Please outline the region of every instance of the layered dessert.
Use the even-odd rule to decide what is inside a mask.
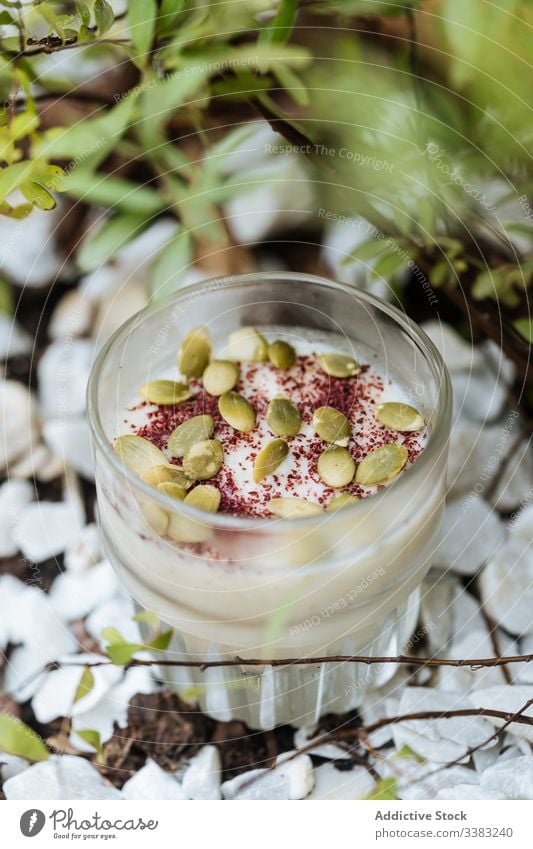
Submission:
[[[118,575],[139,606],[154,612],[175,631],[165,657],[178,661],[239,660],[240,666],[163,666],[161,673],[183,698],[221,720],[242,719],[252,727],[311,723],[323,712],[348,710],[360,703],[366,685],[386,679],[394,669],[334,663],[270,666],[269,659],[398,654],[416,627],[419,585],[430,567],[444,502],[446,440],[449,429],[449,388],[443,366],[428,340],[397,311],[365,294],[316,278],[290,274],[224,278],[181,291],[170,301],[138,315],[120,330],[94,367],[89,393],[100,519],[107,553]],[[265,665],[246,665],[251,658]]]
[[[408,399],[404,388],[358,351],[347,351],[340,338],[294,329],[290,332],[246,327],[232,333],[216,352],[209,333],[204,327],[192,330],[182,342],[178,358],[163,375],[143,384],[125,411],[114,447],[123,461],[162,494],[208,512],[220,511],[237,517],[298,518],[346,507],[379,491],[414,463],[425,447],[426,431],[424,416]],[[187,542],[186,528],[182,528],[181,538]],[[172,522],[167,529],[172,538]]]

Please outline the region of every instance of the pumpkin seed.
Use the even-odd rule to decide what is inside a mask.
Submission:
[[[343,413],[330,406],[322,406],[315,410],[313,416],[313,426],[316,433],[324,440],[342,447],[346,447],[349,443],[350,431],[350,426],[347,418]]]
[[[170,498],[178,500],[183,501],[186,495],[186,489],[178,484],[170,481],[165,482],[161,483],[157,486],[157,490]]]
[[[254,327],[244,327],[229,334],[228,340],[227,353],[228,359],[244,362],[262,362],[268,360],[268,344],[265,338]]]
[[[268,346],[268,357],[271,363],[277,368],[284,370],[289,368],[296,362],[296,350],[289,344],[282,340],[276,340]]]
[[[400,402],[386,402],[378,406],[376,410],[376,419],[390,429],[401,432],[412,432],[417,431],[423,428],[425,424],[424,420],[420,413],[410,405]]]
[[[217,488],[211,485],[198,485],[186,495],[184,503],[197,509],[212,513],[216,513],[219,509],[221,498],[221,493]]]
[[[298,408],[295,403],[288,399],[281,396],[273,399],[269,404],[267,412],[267,421],[270,428],[276,435],[284,438],[294,436],[299,432],[301,425],[301,416]]]
[[[169,517],[167,511],[154,502],[151,498],[143,498],[139,502],[141,509],[147,524],[155,534],[162,536],[166,532],[169,521]]]
[[[360,372],[361,368],[354,358],[348,355],[331,353],[319,354],[317,358],[320,368],[330,376],[338,378],[346,378],[355,376]]]
[[[223,446],[216,440],[209,439],[195,443],[188,451],[183,460],[183,468],[188,477],[198,480],[205,480],[214,477],[218,472],[223,464],[224,456]]]
[[[185,336],[181,344],[178,354],[178,366],[180,373],[189,379],[200,377],[203,373],[208,364],[211,357],[211,342],[209,334],[205,328],[201,327],[192,330]]]
[[[328,485],[332,487],[339,488],[348,485],[353,479],[355,473],[356,467],[355,461],[350,453],[346,448],[335,445],[332,445],[323,452],[318,460],[317,469],[320,478]]]
[[[239,370],[235,363],[225,360],[214,360],[208,365],[203,374],[203,385],[205,390],[209,395],[216,396],[220,396],[229,391],[235,386],[239,378]]]
[[[150,485],[156,487],[161,483],[171,482],[187,489],[191,487],[194,481],[188,478],[182,469],[172,464],[166,463],[150,467],[141,476],[144,481]]]
[[[267,503],[271,513],[280,518],[284,518],[295,519],[318,514],[323,512],[322,508],[317,504],[302,498],[292,497],[282,497],[272,499]]]
[[[361,485],[366,486],[370,486],[385,482],[398,475],[405,465],[408,458],[408,454],[407,449],[403,446],[395,444],[386,444],[373,450],[363,459],[358,468],[356,476],[356,482]]]
[[[195,443],[209,439],[213,433],[214,427],[214,418],[210,415],[199,415],[190,418],[181,424],[173,431],[168,440],[167,447],[173,457],[183,457],[187,452]]]
[[[133,434],[129,434],[117,438],[114,445],[114,449],[117,454],[125,465],[140,476],[150,468],[157,465],[166,464],[167,462],[165,455],[152,443],[148,440]]]
[[[253,470],[253,479],[255,483],[258,483],[268,476],[272,474],[288,455],[289,451],[287,443],[284,439],[276,439],[267,443],[259,452],[255,460]]]
[[[144,399],[150,403],[158,405],[177,405],[187,400],[192,397],[192,393],[188,387],[184,384],[170,380],[156,380],[145,384],[139,388],[139,393]]]
[[[343,492],[345,493],[340,493],[332,498],[327,508],[326,507],[327,511],[332,512],[346,507],[356,503],[360,500],[357,497],[349,493]]]
[[[220,413],[224,420],[237,430],[246,433],[251,431],[255,427],[256,421],[256,415],[253,407],[248,400],[241,395],[232,391],[224,393],[219,399],[218,408]]]

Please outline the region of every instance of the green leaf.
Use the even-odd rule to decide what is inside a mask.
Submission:
[[[105,763],[105,757],[104,750],[99,731],[92,729],[76,729],[76,734],[87,743],[95,749],[97,753],[96,762],[101,765]]]
[[[160,621],[158,615],[153,611],[145,610],[138,613],[132,617],[134,621],[141,623],[147,624],[154,632],[158,631],[160,627]]]
[[[43,210],[51,210],[55,208],[57,204],[53,195],[43,186],[38,183],[31,181],[20,185],[20,190],[24,197],[37,208]]]
[[[0,12],[0,25],[9,25],[13,23],[14,22],[12,17],[6,10]]]
[[[168,630],[160,633],[149,642],[145,644],[145,647],[150,650],[162,651],[169,647],[168,646],[172,638],[173,634],[173,629]]]
[[[31,178],[36,164],[32,162],[21,162],[9,166],[0,170],[0,199],[4,199],[16,188]]]
[[[76,691],[74,699],[74,704],[90,693],[95,683],[94,676],[89,666],[85,667],[81,677],[80,682]]]
[[[370,271],[369,276],[371,280],[378,279],[390,280],[398,270],[406,265],[409,261],[410,257],[405,255],[402,248],[398,252],[388,253],[381,256],[377,259],[373,267]]]
[[[415,752],[411,747],[404,743],[398,750],[395,754],[395,757],[400,759],[409,758],[414,759],[420,763],[425,763],[426,759]]]
[[[131,38],[138,54],[144,65],[148,61],[152,44],[158,12],[155,0],[129,0],[127,7],[127,14]]]
[[[102,175],[95,175],[85,170],[75,171],[62,183],[62,190],[70,195],[87,203],[122,209],[127,213],[147,219],[166,208],[165,200],[155,191],[145,186],[141,186],[129,181]]]
[[[7,316],[12,316],[14,311],[14,300],[12,288],[8,281],[1,277],[0,278],[0,312],[9,315]]]
[[[188,231],[182,231],[161,250],[153,268],[150,285],[150,291],[155,299],[163,297],[177,290],[182,284],[184,273],[192,262],[193,254],[193,245],[191,236]]]
[[[262,29],[259,38],[259,43],[283,43],[288,41],[291,35],[297,15],[298,7],[298,0],[280,0],[276,13],[269,23]]]
[[[86,4],[80,0],[76,0],[76,8],[79,16],[84,26],[89,27],[90,23],[90,10]]]
[[[143,645],[131,643],[123,643],[122,645],[114,644],[106,646],[106,651],[111,661],[118,666],[124,666],[129,664],[137,652],[143,649]]]
[[[112,645],[116,645],[125,644],[126,640],[120,632],[116,628],[112,627],[107,628],[102,630],[101,635],[102,639],[106,641]]]
[[[491,297],[493,298],[497,296],[498,289],[503,285],[503,276],[501,272],[495,269],[485,271],[478,275],[472,288],[472,293],[473,297],[480,300]]]
[[[114,22],[115,17],[114,14],[113,9],[109,3],[104,0],[96,0],[94,7],[95,18],[99,34],[101,35],[108,31]]]
[[[385,240],[379,240],[375,238],[371,238],[361,244],[353,250],[342,261],[342,265],[347,265],[355,261],[366,262],[375,258],[387,250],[387,245]]]
[[[298,75],[291,69],[283,65],[277,65],[273,68],[273,72],[280,84],[286,91],[294,101],[298,105],[303,107],[309,105],[309,94],[305,85]]]
[[[171,34],[176,24],[176,20],[183,11],[185,4],[185,0],[162,0],[158,17],[158,31],[160,36]]]
[[[392,777],[388,777],[380,779],[380,780],[369,794],[365,797],[367,800],[388,801],[394,801],[399,799],[398,792],[398,782],[396,778]]]
[[[49,758],[49,752],[40,737],[30,728],[14,716],[4,713],[0,714],[0,751],[19,756],[27,760],[34,762],[43,761]]]
[[[107,261],[118,251],[135,238],[146,223],[145,219],[135,214],[120,213],[105,221],[101,227],[95,232],[90,234],[83,242],[77,256],[77,264],[83,272],[91,271],[99,267]]]
[[[529,318],[521,318],[523,319],[518,319],[513,322],[513,325],[518,332],[530,345],[533,344],[533,320]]]

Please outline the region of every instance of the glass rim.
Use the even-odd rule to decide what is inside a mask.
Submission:
[[[265,272],[238,274],[208,278],[183,288],[161,300],[147,306],[133,315],[116,330],[102,347],[93,363],[87,386],[87,415],[90,431],[95,443],[117,473],[140,492],[168,511],[171,506],[177,513],[198,521],[201,517],[206,521],[206,512],[179,502],[170,506],[168,497],[144,481],[122,462],[109,441],[103,427],[98,408],[98,389],[100,375],[108,357],[144,317],[168,310],[169,306],[195,296],[208,295],[221,289],[248,283],[280,280],[309,282],[340,291],[372,306],[390,318],[405,331],[418,347],[429,365],[437,386],[437,398],[434,406],[435,424],[424,449],[415,462],[383,490],[342,509],[343,518],[355,517],[367,501],[376,508],[393,488],[395,492],[404,487],[444,449],[449,435],[447,425],[451,403],[451,383],[447,368],[440,353],[428,335],[411,319],[396,307],[377,297],[357,288],[320,276],[297,272],[269,271]],[[217,512],[209,515],[209,525],[220,530],[249,530],[272,526],[280,521],[277,517],[260,517],[238,516]],[[323,514],[283,520],[283,527],[310,527],[324,520]]]

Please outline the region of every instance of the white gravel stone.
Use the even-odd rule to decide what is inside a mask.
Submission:
[[[509,534],[512,539],[519,539],[529,544],[533,543],[533,504],[526,504],[511,520],[508,526]]]
[[[55,457],[60,459],[62,464],[69,467],[88,480],[94,480],[94,468],[93,464],[88,423],[85,417],[50,419],[43,424],[43,438]]]
[[[497,793],[499,798],[513,800],[524,799],[533,800],[533,755],[528,755],[510,759],[500,759],[493,765],[485,770],[480,781],[481,789],[486,792]]]
[[[118,294],[114,294],[104,298],[100,301],[92,331],[92,336],[99,349],[119,327],[132,316],[146,306],[147,300],[146,279],[139,280],[135,278],[128,281],[127,285],[123,286]],[[121,285],[124,278],[120,277],[118,281]],[[182,277],[179,284],[183,283]]]
[[[182,786],[186,798],[193,800],[221,800],[221,760],[219,752],[216,746],[206,745],[193,757],[189,766],[183,775]]]
[[[70,291],[65,293],[58,302],[50,318],[48,333],[51,340],[56,341],[67,338],[73,338],[86,335],[90,330],[94,314],[94,303],[78,288],[74,288]]]
[[[469,372],[483,367],[483,358],[480,351],[462,338],[451,326],[435,320],[422,323],[422,328],[426,332],[440,352],[450,372]]]
[[[374,788],[375,783],[372,777],[364,767],[355,766],[349,771],[340,771],[330,762],[317,767],[314,772],[315,783],[312,792],[306,799],[311,801],[322,800],[350,800],[365,799]]]
[[[419,756],[438,763],[444,763],[467,757],[468,749],[483,742],[490,736],[491,727],[486,720],[478,717],[454,717],[446,719],[411,720],[394,725],[393,733],[395,744],[398,749],[403,745],[407,745]],[[453,710],[473,707],[466,694],[419,687],[406,687],[402,693],[399,710],[402,715],[415,712]]]
[[[88,633],[96,640],[101,640],[101,634],[104,629],[110,627],[116,627],[128,642],[139,642],[141,638],[139,626],[132,618],[135,614],[133,602],[122,588],[110,598],[105,598],[88,616],[85,622],[85,627]]]
[[[317,745],[305,750],[307,755],[325,758],[333,760],[351,760],[351,754],[334,743],[317,743]],[[296,730],[293,738],[293,742],[295,749],[300,749],[311,745],[315,736],[318,740],[321,735],[317,735],[316,729],[303,727]]]
[[[286,763],[280,762],[281,759],[285,760],[289,753],[284,753],[277,761],[276,769],[259,769],[251,770],[223,783],[222,788],[223,799],[251,800],[268,799],[272,800],[283,799],[303,799],[311,792],[314,782],[312,761],[308,755],[300,755]]]
[[[511,633],[517,635],[533,633],[532,599],[533,587],[533,549],[519,539],[509,539],[488,562],[480,577],[480,586],[481,596],[486,610],[493,619]]]
[[[433,762],[422,763],[413,757],[400,757],[394,756],[388,759],[387,764],[390,771],[384,773],[392,777],[396,777],[399,797],[404,800],[418,800],[434,798],[441,789],[461,783],[468,786],[476,786],[479,781],[479,775],[472,769],[462,766],[453,766],[441,771]]]
[[[0,486],[0,557],[7,557],[15,555],[18,550],[18,544],[14,541],[13,530],[22,509],[33,500],[34,488],[28,482],[16,479],[7,481]]]
[[[0,752],[0,778],[5,781],[25,771],[29,765],[27,761],[17,756],[9,754],[4,752]]]
[[[14,541],[27,559],[33,562],[38,563],[62,552],[78,538],[84,523],[84,519],[77,504],[72,501],[54,502],[40,501],[29,504],[22,509],[13,531]]]
[[[53,280],[59,272],[63,261],[55,247],[54,240],[54,232],[63,214],[60,205],[54,211],[43,211],[34,209],[28,217],[19,221],[3,216],[0,222],[0,271],[21,286],[41,287]]]
[[[97,769],[85,759],[77,756],[64,755],[60,756],[51,756],[49,760],[35,764],[25,771],[9,779],[2,787],[7,800],[72,800],[76,799],[103,800],[123,799],[121,792],[104,781]]]
[[[175,777],[165,772],[152,760],[148,759],[145,765],[123,785],[122,796],[127,800],[183,800],[187,797]]]
[[[94,354],[94,344],[88,340],[80,339],[68,339],[51,343],[41,358],[37,368],[38,378],[40,407],[43,417],[55,419],[84,414],[86,386]]]
[[[441,534],[441,540],[434,557],[434,565],[446,569],[450,568],[462,575],[472,575],[495,553],[503,542],[505,537],[504,525],[495,512],[484,500],[478,496],[471,499],[457,498],[447,502]]]
[[[505,673],[501,667],[474,669],[466,666],[461,668],[447,667],[441,667],[438,672],[439,687],[446,690],[468,692],[475,688],[483,688],[506,683]],[[451,658],[464,659],[486,657],[495,657],[492,639],[486,628],[478,630],[467,630],[455,637],[450,648],[446,651],[446,655]],[[502,655],[511,656],[519,653],[517,644],[507,635],[499,632],[496,636]],[[512,663],[507,670],[512,677],[517,675],[518,671]]]
[[[51,602],[60,617],[69,621],[84,617],[92,610],[108,598],[113,595],[117,587],[117,582],[109,561],[105,560],[82,573],[66,572],[62,574],[55,580],[50,593]]]
[[[103,697],[123,676],[122,668],[113,665],[96,667],[91,670],[94,682],[90,691],[75,702],[76,695],[84,670],[84,663],[90,664],[102,660],[101,656],[89,654],[79,655],[67,655],[58,659],[67,666],[47,672],[32,700],[32,708],[38,721],[45,724],[61,716],[77,716],[91,710]]]
[[[475,784],[460,784],[443,788],[437,792],[436,800],[463,800],[484,801],[500,799],[503,798],[498,793],[486,790]]]
[[[37,587],[26,584],[10,575],[5,575],[0,580],[0,618],[12,644],[28,645],[32,649],[50,652],[46,660],[55,660],[60,655],[73,649],[75,645],[75,640],[63,621],[59,618],[50,601],[50,596]],[[34,574],[34,580],[39,581],[38,568]]]
[[[533,686],[521,685],[505,685],[476,690],[470,693],[469,697],[474,706],[480,708],[488,708],[512,714],[521,709],[533,696]],[[519,723],[513,723],[506,729],[513,737],[533,743],[533,726]],[[496,728],[501,728],[506,723],[504,719],[493,717],[487,717],[486,721]],[[533,705],[521,714],[525,717],[533,717]]]
[[[64,560],[65,568],[70,571],[76,572],[80,572],[102,560],[101,534],[98,526],[94,523],[90,523],[83,527],[77,540],[65,551]]]
[[[454,415],[462,415],[473,421],[481,423],[490,422],[498,418],[502,412],[507,398],[507,389],[504,383],[496,378],[491,372],[486,369],[466,374],[459,373],[452,376]]]
[[[530,501],[533,494],[533,456],[530,442],[525,440],[513,449],[512,455],[505,464],[496,486],[490,496],[490,502],[498,511],[507,512],[518,510],[524,504]]]
[[[18,324],[15,319],[3,312],[0,312],[0,360],[3,361],[16,356],[27,354],[31,352],[33,343],[31,337]]]
[[[37,416],[37,408],[34,398],[25,385],[16,381],[0,379],[0,472],[4,471],[24,454],[29,453],[39,440],[39,432]]]

